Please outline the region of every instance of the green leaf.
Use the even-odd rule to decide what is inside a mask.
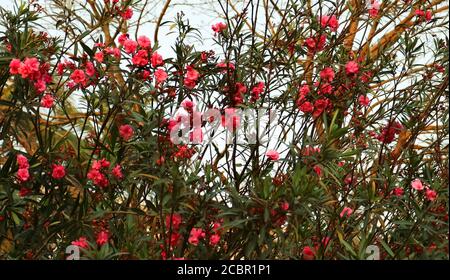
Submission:
[[[389,246],[384,240],[380,239],[380,242],[383,247],[390,256],[393,257],[396,255],[394,253]]]

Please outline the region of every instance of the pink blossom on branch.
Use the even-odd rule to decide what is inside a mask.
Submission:
[[[200,228],[192,228],[190,234],[188,241],[191,244],[195,246],[197,246],[199,243],[200,239],[203,239],[205,236],[205,232]]]
[[[52,174],[51,174],[54,179],[61,179],[66,176],[66,171],[64,166],[56,164],[53,164],[52,167]]]
[[[344,216],[348,218],[349,217],[350,217],[353,212],[353,209],[352,209],[348,207],[344,207],[339,216],[342,218],[344,217]]]
[[[278,160],[279,158],[279,153],[277,151],[273,150],[269,150],[266,152],[266,156],[267,156],[269,160],[274,161]]]
[[[331,30],[335,32],[338,28],[339,27],[339,23],[336,16],[334,15],[330,16],[326,15],[320,18],[321,27],[324,28],[329,27],[330,29]]]
[[[226,31],[227,25],[225,23],[221,22],[220,22],[218,23],[217,23],[213,25],[212,26],[212,30],[216,33],[220,33],[224,31],[225,29]]]
[[[420,179],[416,179],[411,182],[411,187],[416,190],[421,191],[425,188],[424,187]]]

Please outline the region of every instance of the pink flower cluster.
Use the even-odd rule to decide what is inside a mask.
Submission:
[[[186,87],[187,88],[192,90],[196,85],[196,83],[199,77],[200,76],[198,71],[193,68],[193,66],[187,66],[186,69],[186,74],[184,80],[184,84]]]
[[[333,104],[329,98],[325,97],[316,98],[308,97],[312,89],[306,84],[302,84],[299,89],[296,103],[300,111],[304,113],[312,113],[313,117],[316,118],[320,116],[323,112],[331,110],[333,108]],[[336,74],[332,67],[324,67],[319,73],[320,81],[316,81],[314,84],[316,91],[319,96],[331,95],[332,93],[337,94],[342,87],[340,87],[336,92],[331,83],[335,80]],[[360,71],[358,63],[355,61],[349,61],[345,66],[345,73],[350,79],[354,79]],[[365,96],[360,101],[363,105],[367,106],[369,101]]]
[[[378,16],[380,7],[380,3],[376,0],[371,0],[370,7],[368,11],[371,18],[374,18]]]
[[[423,191],[425,188],[425,194],[426,198],[430,201],[434,201],[437,197],[437,193],[436,191],[429,188],[430,187],[425,187],[420,179],[416,179],[411,182],[411,187],[416,190],[419,191]]]
[[[336,16],[334,15],[330,16],[326,15],[320,18],[320,23],[322,28],[324,28],[329,27],[332,31],[336,32],[339,26],[339,23]]]
[[[119,133],[121,137],[124,141],[127,141],[131,139],[134,134],[134,131],[132,126],[127,124],[123,125],[122,124],[119,128]]]
[[[106,4],[111,7],[107,9],[109,9],[113,14],[113,15],[117,15],[121,17],[124,21],[131,19],[133,15],[133,11],[132,11],[131,7],[127,7],[127,5],[121,5],[118,0],[104,0],[105,4]],[[127,3],[124,1],[120,1],[120,2]]]
[[[313,54],[317,52],[322,51],[325,47],[327,36],[323,34],[321,35],[319,35],[307,38],[305,41],[305,44],[309,52]]]
[[[221,226],[221,222],[217,221],[213,222],[211,228],[206,232],[201,228],[195,228],[195,227],[191,229],[189,239],[188,237],[188,242],[194,246],[198,246],[200,240],[206,238],[208,232],[209,239],[209,243],[211,246],[215,246],[220,242],[221,236],[220,228]]]
[[[252,88],[251,93],[251,101],[253,102],[257,101],[262,93],[264,92],[265,86],[264,82],[259,82]]]
[[[98,232],[96,238],[96,242],[98,245],[99,246],[103,246],[103,245],[108,243],[110,237],[108,231],[104,230],[102,230]],[[79,247],[85,249],[89,249],[89,245],[88,240],[85,236],[80,236],[79,239],[72,241],[71,244]]]
[[[395,140],[395,135],[399,134],[403,127],[398,121],[392,121],[394,122],[389,122],[382,130],[382,131],[377,137],[378,140],[386,144],[388,144]]]
[[[266,155],[270,161],[275,161],[279,159],[279,153],[277,151],[273,150],[268,150],[266,153]]]
[[[98,77],[98,73],[95,66],[92,62],[88,61],[83,64],[78,68],[75,65],[75,64],[69,61],[58,63],[57,67],[57,71],[58,75],[63,75],[65,69],[69,69],[71,72],[70,77],[69,75],[70,80],[67,84],[69,88],[73,88],[79,86],[84,88],[92,84],[94,84]],[[95,58],[97,60],[97,54]]]
[[[344,216],[348,218],[349,217],[350,217],[353,212],[353,211],[354,210],[349,207],[344,207],[340,214],[340,217],[343,218]]]
[[[33,82],[34,87],[37,93],[39,94],[45,91],[48,83],[52,82],[52,77],[48,73],[50,65],[47,63],[40,64],[37,58],[33,57],[31,58],[26,58],[22,61],[19,59],[12,59],[9,66],[9,70],[10,74],[15,75],[20,75],[24,79],[28,79]]]
[[[227,25],[225,23],[221,22],[220,22],[218,23],[217,23],[213,25],[212,26],[212,30],[216,33],[220,33],[224,31],[225,29],[226,31]]]
[[[104,159],[99,159],[101,160],[95,160],[92,165],[90,170],[87,175],[87,178],[92,181],[95,185],[101,188],[105,188],[109,185],[109,181],[107,175],[109,172],[110,163],[108,160]],[[111,175],[118,180],[120,180],[124,178],[122,171],[122,167],[120,165],[116,165],[111,171]]]
[[[416,16],[418,17],[420,21],[422,21],[424,20],[428,22],[432,20],[432,12],[429,10],[426,11],[418,9],[415,12]]]
[[[19,169],[17,172],[17,176],[20,182],[24,182],[28,181],[30,177],[29,170],[29,163],[27,158],[23,155],[19,154],[16,158]]]
[[[53,164],[52,167],[52,172],[51,174],[52,178],[57,179],[61,179],[66,175],[66,171],[64,166],[63,165]]]

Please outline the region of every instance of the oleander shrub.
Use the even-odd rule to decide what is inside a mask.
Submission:
[[[440,0],[379,1],[341,0],[242,1],[216,0],[219,15],[211,27],[205,28],[191,24],[189,8],[171,18],[163,15],[172,8],[169,1],[156,7],[162,11],[151,31],[141,29],[141,18],[149,11],[142,0],[52,1],[43,6],[36,2],[18,3],[13,10],[0,8],[0,259],[7,259],[147,259],[448,259],[448,109],[448,2]],[[175,40],[160,40],[166,33],[174,35]],[[161,56],[162,50],[172,50],[173,56]],[[211,38],[213,43],[208,45],[203,38]]]

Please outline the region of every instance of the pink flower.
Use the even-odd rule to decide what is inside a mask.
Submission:
[[[425,192],[426,198],[430,201],[434,201],[437,197],[437,192],[435,190],[429,189],[427,188]]]
[[[100,63],[102,63],[104,60],[104,56],[103,52],[99,51],[101,52],[97,52],[94,56],[94,59]]]
[[[220,33],[226,29],[227,27],[228,26],[224,23],[222,22],[218,22],[220,23],[217,23],[213,25],[212,26],[212,30],[216,33]]]
[[[12,59],[9,65],[9,68],[10,74],[14,75],[19,74],[19,70],[22,64],[20,60],[18,59]]]
[[[353,61],[349,61],[345,66],[345,68],[347,75],[351,75],[356,74],[359,72],[359,67],[357,63],[358,62]]]
[[[411,187],[416,190],[421,191],[425,188],[424,187],[420,179],[416,179],[411,182]]]
[[[278,160],[279,158],[279,153],[277,151],[273,150],[269,150],[266,152],[266,156],[267,156],[269,160],[274,161]]]
[[[85,71],[87,75],[92,77],[92,76],[96,75],[94,74],[96,73],[94,64],[92,62],[88,61],[86,64],[86,69]]]
[[[118,43],[121,45],[123,45],[128,38],[129,37],[128,34],[125,33],[121,34],[118,38]]]
[[[106,50],[108,54],[112,54],[116,59],[120,59],[121,55],[120,49],[116,47],[117,48],[113,48],[105,49],[105,52]]]
[[[320,17],[321,27],[323,28],[328,27],[326,26],[330,27],[330,30],[335,31],[337,31],[339,24],[337,19],[335,15],[332,15],[331,17],[327,15]]]
[[[417,9],[415,11],[416,16],[421,17],[422,17],[426,14],[425,13],[423,10]]]
[[[108,180],[105,175],[98,170],[96,169],[91,169],[88,173],[86,177],[94,183],[94,185],[98,186],[102,188],[106,188],[107,187],[109,183]]]
[[[247,91],[247,87],[242,83],[238,82],[235,85],[235,90],[234,94],[233,99],[236,104],[240,104],[242,103],[244,98],[244,93],[245,95]]]
[[[193,80],[187,79],[184,80],[184,86],[185,84],[186,88],[191,89],[195,88],[196,84],[197,83]]]
[[[152,67],[157,68],[155,67],[160,66],[164,64],[162,56],[156,52],[154,52],[151,57],[151,63]]]
[[[139,50],[132,58],[132,62],[134,65],[141,66],[145,66],[148,62],[148,54],[146,50]]]
[[[280,205],[280,207],[283,211],[287,211],[288,210],[290,206],[288,202],[284,201],[286,202],[282,202]]]
[[[323,111],[327,110],[331,107],[331,103],[330,100],[325,98],[326,99],[319,99],[314,102],[314,108],[313,117],[317,118],[318,117],[323,113]]]
[[[123,179],[124,176],[123,175],[121,166],[118,163],[112,170],[112,174],[115,178],[120,180]]]
[[[259,95],[264,92],[265,85],[264,82],[260,82],[255,86],[253,87],[251,91],[252,97],[252,101],[255,101],[259,99]]]
[[[303,249],[302,253],[303,255],[303,259],[306,260],[313,260],[315,256],[315,254],[313,250],[308,246],[305,246]]]
[[[432,17],[432,12],[429,10],[428,9],[425,13],[425,20],[428,21],[426,22],[431,21]]]
[[[335,74],[333,68],[329,67],[325,67],[320,73],[320,78],[328,82],[332,82],[334,80]]]
[[[299,92],[300,96],[305,97],[309,92],[310,94],[310,89],[308,85],[307,84],[303,84],[299,89]]]
[[[41,100],[41,106],[46,107],[44,108],[49,108],[53,107],[54,101],[54,99],[52,95],[50,94],[45,94]]]
[[[199,72],[195,70],[192,66],[187,66],[186,69],[187,70],[186,75],[186,79],[188,79],[196,81],[199,77]]]
[[[353,181],[353,177],[349,175],[344,179],[344,183],[347,185],[350,185]]]
[[[195,246],[197,246],[199,242],[199,238],[200,239],[205,237],[205,232],[200,228],[192,228],[188,241],[191,244]]]
[[[402,196],[404,193],[404,192],[403,188],[397,187],[393,189],[393,194],[398,197]]]
[[[136,50],[137,46],[137,42],[133,40],[127,39],[123,44],[124,49],[126,53],[132,53]]]
[[[39,80],[34,83],[34,87],[37,92],[40,93],[44,92],[46,89],[46,84],[44,80]]]
[[[25,58],[24,63],[24,65],[30,68],[31,70],[31,71],[35,72],[39,71],[39,66],[40,66],[39,62],[37,58],[33,57],[34,58]]]
[[[19,195],[20,197],[24,197],[30,194],[31,192],[31,190],[25,187],[21,187],[19,191]]]
[[[302,103],[301,104],[299,107],[300,111],[302,111],[304,113],[308,113],[313,112],[314,108],[312,103],[307,101],[306,101]]]
[[[363,95],[361,95],[358,97],[358,101],[361,106],[368,106],[370,103],[370,101],[368,97]]]
[[[18,166],[20,167],[18,168],[24,169],[28,169],[29,167],[29,163],[27,158],[21,154],[18,154],[16,158]]]
[[[318,175],[317,176],[321,177],[323,172],[322,171],[321,167],[319,165],[315,165],[313,168],[314,172]]]
[[[174,231],[178,231],[179,228],[182,222],[182,217],[180,214],[174,213],[171,215],[166,215],[166,229],[170,229],[170,228]]]
[[[150,39],[148,37],[144,36],[139,36],[137,40],[138,43],[140,47],[145,49],[150,47],[151,43]]]
[[[317,38],[312,37],[308,38],[305,40],[305,44],[308,49],[309,52],[314,53],[320,51],[321,51],[324,49],[326,41],[326,35],[322,34],[324,35],[320,35],[320,37],[315,37]]]
[[[109,168],[110,164],[111,163],[107,160],[103,158],[104,159],[99,160],[95,160],[92,165],[92,168],[96,170],[99,170],[103,168]]]
[[[187,111],[189,111],[189,112],[193,110],[195,106],[195,102],[189,99],[184,99],[181,103],[180,105]]]
[[[99,246],[101,246],[107,243],[108,243],[109,236],[108,232],[104,231],[100,231],[97,235],[96,242]]]
[[[87,240],[87,238],[85,237],[80,237],[79,239],[71,242],[72,245],[78,246],[78,247],[87,249],[89,246]]]
[[[76,69],[70,76],[70,78],[73,82],[77,84],[81,84],[84,85],[86,81],[86,77],[84,71],[80,70],[81,69]]]
[[[132,18],[133,14],[133,12],[131,8],[127,8],[126,10],[121,13],[121,15],[124,20],[128,20]]]
[[[333,86],[331,84],[327,83],[319,84],[318,83],[315,85],[319,86],[318,93],[320,95],[325,95],[332,94],[333,90]]]
[[[403,128],[402,124],[397,121],[391,121],[383,128],[381,134],[378,135],[377,138],[380,141],[384,143],[391,143],[394,139],[396,134],[399,134]]]
[[[57,73],[58,75],[62,75],[64,72],[64,68],[65,70],[66,66],[64,63],[58,63],[57,66]]]
[[[26,182],[30,178],[30,174],[29,173],[28,168],[19,168],[18,172],[17,170],[17,175],[18,179],[22,182]]]
[[[348,207],[344,207],[340,214],[340,216],[341,218],[345,216],[348,218],[353,212],[353,210],[352,209]]]
[[[221,73],[225,73],[229,70],[231,72],[235,70],[235,65],[233,63],[229,62],[229,63],[224,62],[220,62],[218,63],[217,63],[216,67],[220,69],[222,69]]]
[[[369,13],[370,17],[374,18],[374,17],[378,16],[379,9],[380,7],[380,3],[376,0],[372,0],[369,10]]]
[[[134,132],[132,126],[125,124],[126,125],[121,125],[119,129],[119,133],[122,138],[126,141],[127,141],[133,136]]]
[[[222,226],[221,222],[216,221],[216,222],[213,223],[213,228],[212,226],[213,232],[219,232],[219,228]]]
[[[65,167],[61,165],[52,164],[52,177],[55,179],[59,179],[63,178],[66,174]]]
[[[196,82],[199,77],[199,72],[196,70],[191,66],[187,66],[186,69],[187,70],[184,81],[184,85],[189,89],[193,89],[196,85]]]
[[[214,234],[210,236],[209,244],[212,246],[214,246],[218,244],[220,240],[220,235],[218,234]]]
[[[161,83],[165,81],[167,79],[168,75],[163,69],[157,69],[154,74],[156,81],[157,84]]]
[[[371,8],[367,11],[369,12],[369,16],[372,18],[374,18],[378,16],[378,14],[379,10],[377,9]]]
[[[39,71],[39,62],[37,58],[25,58],[24,62],[23,62],[18,70],[19,73],[21,74],[22,78],[26,78],[30,76]]]

